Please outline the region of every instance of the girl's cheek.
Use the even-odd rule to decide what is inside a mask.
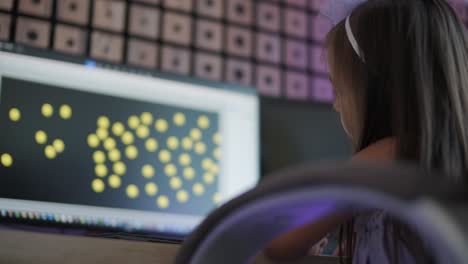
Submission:
[[[341,106],[340,99],[337,97],[336,97],[334,102],[333,105],[334,110],[339,113],[341,110]]]

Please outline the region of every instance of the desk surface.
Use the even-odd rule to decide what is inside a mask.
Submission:
[[[179,246],[177,245],[142,242],[97,238],[71,236],[47,234],[19,231],[5,230],[0,230],[0,263],[23,264],[30,263],[43,264],[86,263],[90,264],[97,263],[127,264],[128,263],[151,264],[172,264]],[[337,264],[336,260],[332,258],[311,258],[290,264]],[[273,264],[261,256],[254,264]]]

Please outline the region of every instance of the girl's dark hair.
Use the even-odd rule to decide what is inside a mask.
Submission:
[[[440,171],[454,180],[466,180],[468,169],[468,40],[463,24],[448,3],[444,0],[368,0],[355,9],[350,18],[351,28],[362,51],[365,61],[361,60],[351,46],[346,34],[344,21],[335,26],[327,37],[327,49],[330,56],[329,63],[334,78],[342,78],[347,87],[334,87],[339,92],[352,94],[356,112],[359,134],[355,148],[357,152],[383,138],[392,137],[397,140],[397,159],[417,163],[423,168]],[[403,236],[408,233],[400,224],[394,221],[390,225],[399,240],[414,241]],[[352,230],[348,231],[348,241],[352,241]]]

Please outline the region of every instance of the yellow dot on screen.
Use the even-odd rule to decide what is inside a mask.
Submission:
[[[123,133],[121,139],[124,144],[127,145],[133,144],[134,140],[134,137],[132,133],[128,131],[127,131]]]
[[[43,104],[41,108],[41,112],[44,117],[49,118],[53,115],[54,111],[53,106],[49,104],[45,103],[47,104]]]
[[[100,140],[104,140],[108,137],[108,133],[107,129],[103,128],[99,128],[96,130],[96,134]]]
[[[126,157],[131,160],[135,160],[138,156],[138,150],[135,146],[131,145],[129,146],[125,149],[125,151]]]
[[[108,117],[104,116],[100,116],[97,120],[97,125],[98,127],[107,128],[105,129],[109,128],[110,124],[110,121]]]
[[[146,140],[145,145],[146,148],[148,152],[155,152],[158,148],[158,143],[154,138],[150,138]]]
[[[98,136],[94,134],[90,134],[89,136],[88,134],[87,140],[88,146],[92,148],[95,148],[99,146],[100,141]]]
[[[112,138],[108,138],[104,140],[104,144],[103,144],[105,149],[109,151],[116,148],[116,141]]]
[[[203,185],[199,183],[195,183],[192,188],[193,193],[198,196],[200,196],[204,194],[204,187]]]
[[[11,155],[7,153],[5,153],[0,156],[0,160],[1,164],[5,167],[11,167],[13,163],[13,159]]]
[[[117,136],[121,136],[124,132],[125,131],[125,127],[121,122],[117,122],[112,125],[112,130],[113,134]]]
[[[181,188],[182,186],[182,180],[177,177],[172,177],[174,178],[171,178],[169,183],[171,188],[175,190],[177,190]]]
[[[109,186],[114,189],[116,189],[120,187],[121,185],[121,180],[119,176],[115,175],[111,175],[108,180]]]
[[[218,132],[214,134],[213,137],[213,141],[214,143],[219,145],[220,144],[222,139],[221,140],[221,136]]]
[[[104,153],[105,152],[99,151],[95,151],[93,154],[93,159],[96,164],[101,164],[105,162],[106,161],[106,157]]]
[[[113,166],[113,172],[118,175],[123,176],[126,172],[126,165],[122,162],[119,161],[119,162],[114,163]]]
[[[212,167],[213,163],[213,161],[211,159],[207,158],[206,158],[202,160],[202,168],[206,170],[208,170]]]
[[[154,177],[155,173],[154,167],[151,165],[147,164],[142,167],[141,172],[143,176],[143,177],[147,178],[151,178]]]
[[[141,139],[147,138],[149,136],[150,132],[148,127],[143,125],[139,126],[138,126],[136,130],[136,135]]]
[[[138,117],[134,115],[133,115],[128,118],[128,125],[131,129],[135,129],[140,125],[140,121]]]
[[[66,120],[71,118],[72,116],[72,108],[68,105],[62,105],[59,110],[59,113],[61,118]]]
[[[161,150],[159,154],[159,158],[162,163],[167,163],[171,161],[171,153],[167,150]]]
[[[221,152],[220,148],[215,148],[213,151],[213,157],[219,160],[221,157]]]
[[[54,159],[56,157],[57,153],[53,146],[49,145],[47,146],[46,146],[44,151],[46,158],[50,159]]]
[[[10,120],[14,122],[18,122],[21,118],[21,114],[20,110],[16,108],[11,108],[9,112],[9,116]]]
[[[215,176],[211,173],[208,172],[204,174],[203,178],[205,183],[210,184],[212,184],[214,182]]]
[[[176,199],[181,203],[184,203],[188,201],[189,197],[189,195],[187,191],[183,190],[179,190],[176,195]]]
[[[215,193],[213,196],[213,201],[215,204],[219,204],[221,201],[221,197],[219,193]]]
[[[155,196],[157,194],[158,190],[158,186],[154,183],[150,183],[152,182],[145,184],[145,191],[148,196]]]
[[[210,122],[209,118],[208,117],[203,115],[198,118],[197,123],[200,128],[205,129],[209,128]]]
[[[186,118],[184,114],[182,113],[176,113],[173,118],[173,121],[176,126],[181,126],[185,125],[186,121]]]
[[[52,144],[54,148],[57,153],[62,153],[65,149],[65,145],[63,141],[64,140],[59,139],[55,139]]]
[[[211,168],[211,172],[217,174],[218,174],[220,170],[218,165],[217,164],[213,164],[213,166]]]
[[[35,139],[38,144],[45,144],[47,141],[47,135],[44,131],[40,130],[35,133]]]
[[[94,192],[99,193],[103,192],[105,188],[105,186],[104,182],[100,179],[96,179],[92,181],[92,188]]]
[[[108,152],[108,156],[110,161],[115,162],[119,161],[121,158],[121,152],[117,149],[113,149]]]
[[[179,156],[179,163],[184,166],[187,166],[191,164],[191,158],[189,154],[185,153],[184,153]]]
[[[193,146],[193,142],[191,138],[186,137],[182,139],[182,147],[186,150],[191,150]]]
[[[107,167],[103,164],[97,164],[95,167],[95,172],[96,176],[101,177],[101,178],[107,176],[108,171]]]
[[[137,186],[132,184],[131,184],[129,185],[128,185],[126,189],[126,193],[129,198],[133,199],[137,198],[139,194],[139,190]]]
[[[158,132],[163,133],[167,131],[169,126],[167,121],[163,119],[158,119],[155,123],[155,128]]]
[[[143,123],[145,125],[151,125],[153,121],[153,116],[152,114],[148,112],[143,112],[145,113],[142,113],[140,117],[141,119],[141,123]]]
[[[190,134],[191,138],[196,141],[200,140],[202,136],[202,134],[200,130],[201,129],[196,128],[192,128],[194,129],[191,129]]]
[[[169,164],[165,166],[165,170],[164,170],[166,175],[170,177],[175,176],[177,174],[177,170],[176,166],[172,164]]]
[[[189,167],[188,167],[186,168],[185,168],[183,172],[183,176],[188,180],[190,180],[194,179],[195,175],[195,170],[193,168]]]
[[[204,154],[206,151],[206,145],[204,143],[200,142],[196,143],[194,148],[196,153],[199,154]]]
[[[172,136],[167,139],[167,145],[169,149],[173,150],[177,149],[179,145],[179,141],[176,137]]]
[[[159,208],[164,209],[168,208],[170,203],[169,198],[166,196],[162,195],[157,198],[157,204]]]

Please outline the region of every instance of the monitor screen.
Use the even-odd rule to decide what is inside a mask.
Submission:
[[[195,81],[139,76],[133,74],[5,52],[0,52],[0,211],[2,217],[23,217],[33,220],[95,226],[99,225],[132,231],[187,234],[212,210],[222,203],[254,186],[259,179],[259,110],[257,94],[247,89],[230,89]]]

